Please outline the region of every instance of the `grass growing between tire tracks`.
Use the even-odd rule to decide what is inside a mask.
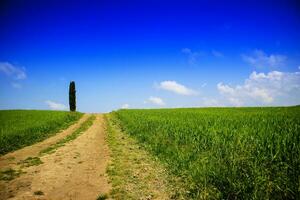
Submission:
[[[0,180],[9,181],[10,181],[19,176],[23,173],[22,169],[25,168],[38,165],[43,164],[43,162],[40,157],[46,154],[50,154],[55,152],[58,148],[65,145],[66,143],[71,141],[75,139],[80,135],[86,131],[93,123],[95,119],[95,115],[91,115],[88,119],[81,124],[79,128],[75,130],[72,134],[67,136],[56,143],[46,148],[39,153],[39,157],[29,157],[24,160],[18,161],[16,169],[9,168],[4,170],[0,170]]]
[[[65,145],[65,143],[69,142],[75,139],[80,135],[86,131],[93,123],[93,122],[95,119],[96,118],[95,115],[91,115],[86,121],[82,123],[78,129],[77,129],[71,134],[60,140],[56,143],[44,149],[40,152],[40,155],[46,154],[50,154],[55,152],[57,148],[58,148]]]
[[[25,173],[21,171],[23,170],[18,169],[20,170],[15,170],[11,168],[6,169],[2,170],[0,172],[0,180],[5,181],[10,181],[17,177],[18,177],[23,173]]]
[[[21,168],[34,166],[38,165],[43,164],[43,163],[39,157],[28,157],[28,158],[19,162],[18,161],[18,165],[21,165]]]

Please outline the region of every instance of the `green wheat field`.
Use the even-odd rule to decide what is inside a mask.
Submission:
[[[113,113],[114,120],[119,123],[124,131],[133,136],[150,151],[166,164],[172,173],[181,177],[185,183],[187,199],[299,199],[300,186],[300,106],[295,107],[241,108],[208,108],[133,110],[120,110]]]
[[[77,121],[83,114],[78,112],[56,111],[27,110],[0,110],[0,155],[5,153],[10,152],[35,143],[53,135],[60,130],[67,128],[71,124]]]

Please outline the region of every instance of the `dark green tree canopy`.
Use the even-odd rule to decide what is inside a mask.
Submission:
[[[71,81],[69,87],[69,103],[70,111],[76,111],[76,95],[75,82],[73,81]]]

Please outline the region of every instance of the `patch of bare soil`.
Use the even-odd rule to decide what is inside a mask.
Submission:
[[[109,150],[105,140],[105,122],[102,115],[96,115],[93,125],[85,132],[76,139],[57,149],[54,153],[45,155],[40,158],[42,163],[23,169],[26,173],[21,175],[10,182],[5,182],[6,186],[4,191],[0,193],[0,199],[37,199],[58,200],[79,199],[77,200],[97,199],[98,196],[108,194],[111,189],[108,179],[105,173],[107,165],[110,159]]]

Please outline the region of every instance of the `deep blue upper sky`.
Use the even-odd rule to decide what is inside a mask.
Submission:
[[[0,109],[17,108],[48,109],[48,106],[62,108],[61,104],[68,105],[68,83],[71,79],[76,81],[78,93],[78,108],[82,111],[107,111],[122,107],[158,107],[233,105],[291,105],[300,103],[300,97],[294,94],[300,91],[299,71],[300,59],[300,2],[284,0],[280,1],[187,1],[140,1],[34,1],[9,0],[1,2],[0,19]],[[264,73],[259,80],[249,76],[254,71],[258,73]],[[275,71],[281,72],[279,81],[271,73]],[[16,78],[20,71],[25,73],[26,77]],[[292,86],[286,92],[285,85]],[[287,83],[282,81],[289,79]]]

